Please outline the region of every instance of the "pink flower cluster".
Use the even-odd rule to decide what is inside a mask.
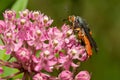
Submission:
[[[28,77],[30,77],[34,80],[90,80],[90,75],[87,71],[83,71],[77,72],[77,67],[79,67],[79,63],[86,60],[88,57],[86,52],[84,46],[82,46],[76,37],[73,33],[73,32],[69,25],[64,24],[61,28],[61,29],[56,28],[58,27],[52,27],[51,25],[53,21],[52,19],[51,19],[47,16],[43,14],[38,11],[33,11],[25,10],[21,12],[20,13],[19,18],[16,18],[16,12],[12,10],[8,10],[3,14],[4,16],[4,20],[0,20],[0,39],[1,39],[3,43],[4,44],[0,46],[0,49],[2,49],[6,50],[6,54],[8,54],[16,59],[16,61],[10,62],[6,62],[2,60],[0,60],[0,65],[9,67],[13,68],[17,68],[21,73],[24,73],[22,80],[27,80]],[[2,68],[0,68],[0,73],[3,72]],[[56,73],[56,76],[55,76],[51,74]],[[75,77],[76,72],[78,73]]]

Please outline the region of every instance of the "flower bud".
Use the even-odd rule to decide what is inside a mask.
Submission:
[[[43,22],[46,24],[48,21],[48,17],[46,16],[44,16]]]
[[[75,80],[90,80],[91,76],[90,76],[89,72],[85,71],[81,71],[75,76]]]
[[[36,19],[39,15],[39,12],[38,11],[34,11],[36,12],[33,12],[33,15]]]
[[[72,34],[73,30],[71,29],[67,31],[67,35],[68,37]]]
[[[62,80],[73,80],[73,74],[68,70],[64,70],[66,71],[62,71],[58,76],[59,79]],[[66,65],[67,65],[67,64],[66,63]]]
[[[21,25],[23,25],[27,22],[26,21],[25,19],[21,19],[20,21]]]
[[[37,35],[41,36],[39,35],[41,35],[41,31],[40,30],[36,30]]]
[[[56,46],[58,45],[58,40],[53,40],[53,45]]]
[[[13,37],[12,36],[12,32],[11,34],[10,32],[5,35],[9,38]]]
[[[74,49],[71,50],[72,55],[78,54],[76,53],[78,52]]]
[[[22,13],[25,18],[28,14],[28,10],[24,10]]]
[[[51,53],[47,50],[45,50],[44,53],[45,56],[47,56]]]

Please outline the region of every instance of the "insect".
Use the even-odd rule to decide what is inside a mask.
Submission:
[[[75,34],[76,32],[79,40],[80,39],[83,46],[84,44],[86,51],[89,57],[90,56],[92,55],[92,48],[94,48],[97,53],[98,49],[98,48],[95,41],[94,40],[92,36],[92,34],[90,30],[90,29],[87,24],[81,17],[77,16],[76,16],[72,15],[74,16],[69,16],[68,18],[69,22],[73,23],[72,24],[72,28]]]

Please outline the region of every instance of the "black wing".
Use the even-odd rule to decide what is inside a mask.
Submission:
[[[76,18],[79,25],[79,27],[80,25],[83,30],[84,30],[85,34],[89,40],[91,45],[95,50],[97,52],[98,51],[98,47],[97,47],[96,43],[92,37],[90,33],[90,29],[89,28],[85,22],[86,21],[82,20],[83,19],[78,16],[77,18]]]

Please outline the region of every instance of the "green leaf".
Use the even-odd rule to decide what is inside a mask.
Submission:
[[[4,73],[0,75],[1,76],[3,77],[11,75],[19,71],[16,69],[10,68],[5,66],[3,67]]]
[[[28,1],[29,0],[17,0],[14,4],[11,9],[17,11],[15,12],[21,11],[25,9],[26,9]]]
[[[9,57],[9,55],[7,55],[5,50],[0,50],[0,59],[5,60],[7,60]]]

